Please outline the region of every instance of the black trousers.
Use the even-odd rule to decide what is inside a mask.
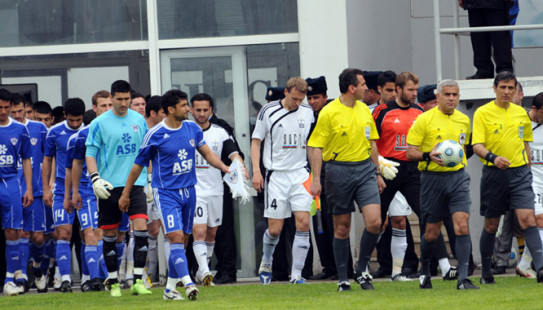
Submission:
[[[494,65],[491,60],[492,50],[494,53],[494,59],[496,72],[509,71],[513,73],[511,45],[511,37],[509,31],[502,31],[498,32],[471,32],[471,40],[474,58],[473,62],[479,74],[493,74],[494,70]],[[494,26],[509,25],[508,9],[470,9],[468,12],[469,27]]]
[[[236,279],[237,271],[237,253],[238,255],[234,226],[234,216],[233,201],[231,197],[230,192],[226,184],[224,191],[226,193],[223,198],[223,220],[217,231],[215,242],[215,255],[217,259],[217,263],[215,267],[217,271],[216,278],[226,276]]]

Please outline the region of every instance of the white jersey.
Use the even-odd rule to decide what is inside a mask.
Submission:
[[[543,124],[539,124],[532,121],[533,138],[533,142],[529,142],[531,153],[531,168],[533,176],[533,183],[536,185],[543,186]]]
[[[221,171],[218,169],[211,166],[199,152],[196,152],[196,173],[197,183],[195,188],[197,195],[207,196],[212,195],[223,195],[223,188]],[[208,128],[203,130],[204,139],[211,150],[220,158],[224,159],[230,157],[232,154],[239,153],[232,138],[225,129],[220,126],[212,123]]]
[[[264,167],[268,170],[293,170],[307,166],[306,142],[308,140],[311,128],[314,122],[314,114],[312,108],[306,104],[301,104],[297,110],[289,111],[283,108],[279,100],[267,104],[259,112],[252,138],[264,141],[263,160]]]

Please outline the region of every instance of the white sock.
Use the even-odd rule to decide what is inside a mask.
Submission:
[[[147,273],[154,279],[154,278],[157,274],[158,260],[158,256],[157,241],[156,237],[149,236],[148,241],[148,246],[149,246],[148,250],[147,263],[148,269]]]
[[[543,245],[543,228],[538,228],[539,232],[540,238],[542,241],[542,247]]]
[[[208,265],[213,255],[214,248],[215,244],[215,242],[206,242],[207,252],[207,257]]]
[[[263,239],[263,250],[262,263],[269,264],[271,264],[273,259],[273,253],[277,244],[279,241],[279,236],[276,238],[272,238],[269,234],[268,229],[264,232]]]
[[[198,272],[200,274],[202,274],[206,272],[209,272],[209,268],[207,262],[207,247],[205,241],[194,241],[193,246],[193,251],[199,267]]]
[[[531,267],[532,257],[528,247],[527,246],[524,248],[524,252],[517,266],[518,269],[525,270],[529,269]]]
[[[90,275],[88,275],[82,274],[81,279],[81,283],[85,283],[85,282],[90,280]]]
[[[133,231],[130,231],[130,238],[125,252],[126,256],[126,279],[133,279],[134,269],[134,248],[135,244],[134,233]]]
[[[401,273],[407,246],[406,230],[397,229],[392,227],[391,251],[392,259],[392,277],[400,273]]]
[[[179,281],[179,279],[177,278],[172,278],[168,277],[167,281],[166,288],[167,289],[171,291],[176,290],[176,286]]]
[[[166,237],[168,236],[164,237],[164,253],[166,261],[170,260],[169,259],[170,253],[170,245],[168,237]]]
[[[449,270],[451,267],[448,258],[442,258],[438,260],[439,264],[439,265],[442,272],[442,276],[445,276],[446,274]]]
[[[296,231],[292,249],[292,261],[293,259],[291,270],[291,280],[301,277],[301,273],[303,268],[305,264],[306,257],[310,246],[309,241],[309,237],[310,231]]]

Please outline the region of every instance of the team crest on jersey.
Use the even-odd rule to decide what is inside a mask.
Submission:
[[[12,144],[12,145],[16,145],[18,141],[18,139],[16,138],[11,138],[11,140],[10,140]]]
[[[195,140],[194,139],[190,139],[189,142],[192,147],[196,146],[195,145]]]
[[[459,143],[460,145],[464,145],[466,140],[466,133],[460,133],[459,138]]]
[[[217,141],[213,141],[212,144],[212,148],[213,152],[217,153],[219,149],[219,143]]]
[[[33,146],[35,146],[37,143],[38,139],[36,138],[31,138],[30,141]]]
[[[138,125],[133,125],[132,127],[133,131],[137,133],[139,129]]]
[[[519,138],[523,139],[521,138],[523,138],[524,130],[524,126],[519,126],[518,128],[518,132]]]
[[[305,126],[305,120],[301,118],[299,120],[298,118],[298,123],[300,128],[304,128]]]
[[[366,126],[365,129],[365,135],[366,139],[368,139],[369,141],[370,137],[371,129],[369,126]]]

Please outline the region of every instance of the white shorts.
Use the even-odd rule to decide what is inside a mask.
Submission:
[[[156,220],[161,220],[160,213],[153,200],[151,203],[147,202],[147,206],[148,224]],[[149,188],[148,186],[144,186],[144,192],[147,196],[147,194]]]
[[[268,171],[265,182],[265,205],[264,218],[282,219],[291,217],[292,212],[299,211],[309,212],[313,198],[306,189],[302,183],[309,178],[309,172],[304,168],[291,171],[273,171],[270,176]]]
[[[408,216],[412,214],[412,211],[404,196],[399,192],[397,192],[394,197],[389,206],[388,213],[389,217],[396,216]]]
[[[196,206],[194,214],[194,220],[193,224],[207,224],[208,227],[216,227],[222,225],[223,211],[223,195],[203,196],[197,195],[196,200]]]
[[[543,202],[542,204],[543,196],[543,185],[537,185],[533,183],[532,185],[534,193],[534,207],[535,215],[543,214]]]

